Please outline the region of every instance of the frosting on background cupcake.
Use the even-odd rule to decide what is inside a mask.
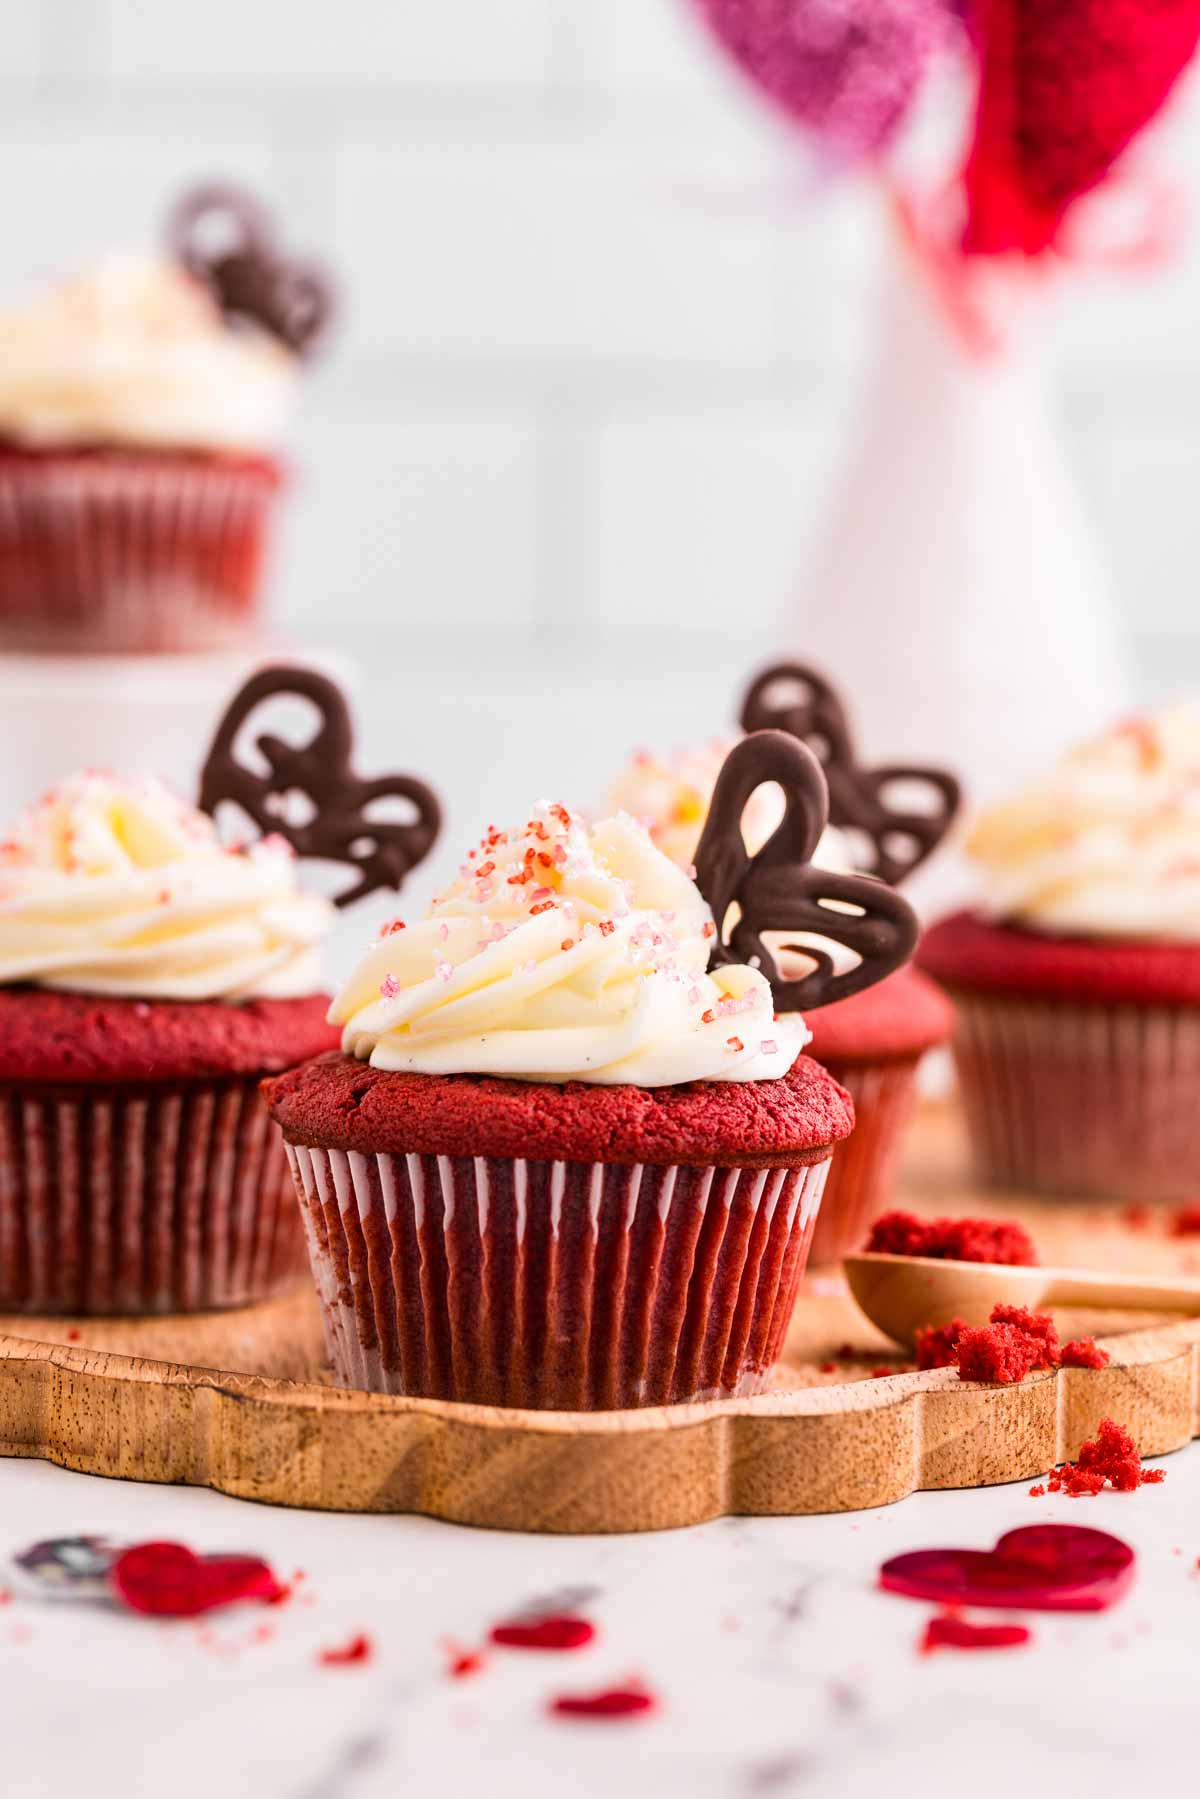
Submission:
[[[300,998],[320,987],[319,947],[333,916],[327,900],[298,890],[293,852],[281,839],[266,838],[244,849],[221,845],[212,822],[150,775],[128,779],[89,770],[66,781],[25,814],[0,850],[0,984],[30,983],[97,994],[161,999],[224,1000]]]
[[[291,412],[297,380],[297,358],[274,337],[248,324],[230,325],[205,286],[167,257],[144,255],[111,259],[22,305],[0,313],[0,436],[30,448],[117,446],[267,453],[277,447]]]
[[[334,1002],[329,1020],[344,1027],[342,1049],[383,1069],[431,1074],[488,1074],[533,1081],[668,1086],[696,1080],[749,1081],[776,1078],[789,1070],[810,1034],[798,1014],[776,1019],[769,982],[754,968],[737,965],[706,972],[715,927],[708,907],[692,882],[651,840],[646,828],[624,813],[589,826],[561,806],[542,802],[516,829],[488,832],[420,922],[392,929],[372,947]]]
[[[1200,940],[1200,710],[1191,704],[1175,706],[1155,717],[1135,717],[1073,751],[1057,768],[1010,800],[981,814],[966,846],[985,877],[983,912],[993,920],[1015,922],[1047,934],[1189,942]]]

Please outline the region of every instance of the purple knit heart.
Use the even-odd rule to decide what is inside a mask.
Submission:
[[[739,67],[792,120],[814,133],[837,161],[852,161],[881,150],[892,138],[907,111],[932,54],[944,38],[951,10],[946,0],[691,0],[692,5]]]

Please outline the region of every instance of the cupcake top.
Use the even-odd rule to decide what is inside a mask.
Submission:
[[[0,313],[0,436],[32,449],[110,446],[265,454],[277,447],[291,410],[298,373],[298,359],[277,337],[247,321],[230,324],[209,288],[169,256],[144,255],[111,259],[20,306]]]
[[[691,879],[654,843],[645,827],[623,812],[591,825],[559,804],[541,802],[519,826],[489,830],[421,920],[405,927],[398,919],[369,951],[333,1003],[329,1020],[343,1027],[343,1050],[379,1069],[438,1075],[494,1075],[527,1081],[663,1087],[699,1080],[748,1082],[778,1078],[791,1068],[810,1033],[799,1014],[776,1018],[771,988],[757,968],[732,963],[707,972],[716,929],[711,911]]]
[[[739,738],[715,738],[704,744],[669,753],[638,749],[610,786],[607,804],[612,810],[627,812],[647,829],[655,845],[682,869],[690,872],[718,777],[731,749]],[[741,822],[746,843],[752,853],[762,847],[784,818],[783,794],[777,784],[765,783],[751,796]],[[852,865],[848,847],[837,829],[826,828],[813,860],[830,869],[849,869]]]
[[[987,917],[1052,935],[1172,942],[1200,941],[1200,708],[1182,704],[1156,716],[1131,718],[1069,754],[1058,767],[1007,802],[988,809],[978,819],[966,845],[985,878],[983,909]]]
[[[24,815],[0,850],[0,984],[28,983],[92,994],[171,1000],[285,999],[312,995],[320,986],[319,945],[333,914],[327,900],[298,890],[293,852],[282,839],[265,838],[247,847],[222,845],[211,821],[149,775],[126,778],[89,770],[67,780]]]

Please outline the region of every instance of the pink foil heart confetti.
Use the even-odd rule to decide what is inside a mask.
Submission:
[[[1126,1593],[1135,1575],[1135,1552],[1119,1538],[1102,1531],[1069,1525],[1050,1524],[1024,1527],[1004,1534],[992,1550],[938,1548],[911,1552],[891,1558],[880,1569],[880,1584],[885,1590],[941,1604],[1055,1611],[1100,1611],[1116,1603]]]

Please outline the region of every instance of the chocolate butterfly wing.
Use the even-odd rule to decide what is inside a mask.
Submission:
[[[845,875],[815,867],[811,859],[825,827],[828,801],[825,779],[815,755],[799,740],[782,731],[758,731],[734,746],[719,774],[696,856],[697,884],[712,909],[717,929],[709,968],[732,963],[757,964],[770,983],[777,1010],[813,1010],[865,989],[905,963],[915,947],[918,933],[917,917],[899,894],[871,876]],[[777,782],[786,801],[783,821],[756,855],[747,853],[741,823],[749,796],[765,782]],[[764,939],[766,934],[801,932],[823,941],[785,946],[813,962],[811,970],[799,977],[785,978]],[[839,974],[829,943],[847,947],[859,960]]]
[[[956,817],[961,799],[961,785],[948,770],[907,764],[867,768],[859,760],[845,707],[831,684],[809,665],[782,661],[761,671],[751,684],[744,699],[740,721],[744,730],[781,729],[803,741],[820,761],[829,787],[829,821],[865,845],[862,870],[894,886],[912,874],[942,842]],[[889,796],[889,789],[903,788],[903,797]],[[916,803],[922,790],[929,804]]]
[[[261,833],[283,836],[300,858],[345,863],[359,879],[337,897],[334,904],[346,906],[381,887],[397,888],[430,850],[440,829],[441,813],[437,797],[425,783],[404,773],[361,779],[352,767],[353,729],[345,698],[335,683],[316,670],[279,665],[260,670],[242,686],[220,721],[201,775],[199,807],[213,816],[224,802],[236,803]],[[239,761],[237,739],[250,718],[265,702],[288,697],[305,699],[316,708],[319,722],[315,733],[299,745],[265,732],[254,740],[266,771]],[[401,799],[410,816],[402,820],[378,815],[380,801]],[[304,817],[286,804],[292,795],[307,803]]]

